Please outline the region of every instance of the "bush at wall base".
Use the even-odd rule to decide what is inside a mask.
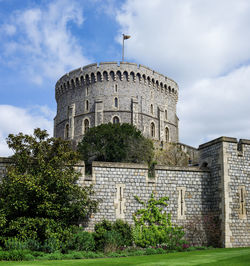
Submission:
[[[178,246],[181,246],[185,241],[183,240],[184,234],[184,230],[180,227],[172,225],[171,220],[171,215],[166,213],[163,208],[168,206],[168,197],[163,197],[157,200],[155,198],[153,193],[152,193],[148,202],[144,202],[138,197],[134,198],[145,207],[140,209],[134,213],[133,217],[135,224],[133,231],[133,236],[135,245],[142,247],[156,246],[163,243],[167,245],[168,249],[174,249]]]

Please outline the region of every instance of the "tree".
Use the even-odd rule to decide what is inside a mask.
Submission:
[[[57,238],[66,229],[72,225],[76,225],[81,221],[90,216],[97,208],[97,202],[90,197],[93,193],[92,187],[81,187],[76,183],[79,177],[79,173],[73,168],[79,159],[78,154],[71,149],[70,143],[61,139],[53,138],[49,138],[46,130],[34,129],[34,136],[24,135],[21,133],[14,135],[10,134],[7,139],[8,146],[15,151],[12,157],[13,163],[8,169],[6,177],[4,177],[0,185],[0,233],[2,237],[12,237],[16,236],[22,239],[33,238],[41,241],[53,237]]]
[[[165,146],[165,148],[161,150],[159,148],[155,153],[155,157],[154,155],[155,162],[156,160],[158,164],[172,166],[188,166],[188,162],[190,157],[190,155],[182,150],[179,144],[175,143],[167,143]]]
[[[103,124],[96,127],[89,129],[78,146],[79,151],[83,160],[84,160],[86,165],[90,165],[94,161],[119,162],[146,163],[150,163],[152,159],[153,155],[153,144],[151,140],[147,139],[143,136],[141,132],[132,125],[124,123],[124,124],[110,124]]]

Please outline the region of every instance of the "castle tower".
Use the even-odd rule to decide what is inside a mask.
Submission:
[[[93,64],[71,71],[60,78],[57,82],[55,88],[55,95],[57,103],[57,113],[54,122],[54,136],[72,140],[76,143],[80,141],[88,128],[99,125],[103,123],[129,123],[134,125],[142,132],[144,136],[157,141],[170,142],[178,142],[178,119],[176,113],[176,106],[178,99],[178,86],[175,81],[144,66],[133,63],[123,62],[118,63],[114,62],[104,62],[106,63]]]

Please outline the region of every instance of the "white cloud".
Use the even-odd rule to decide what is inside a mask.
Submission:
[[[14,35],[16,32],[16,27],[13,25],[5,24],[7,25],[3,25],[2,30],[8,35]]]
[[[26,134],[32,134],[34,129],[38,127],[47,130],[52,136],[53,132],[53,120],[54,112],[46,106],[35,106],[26,109],[13,106],[9,105],[0,105],[0,126],[1,124],[0,131],[0,156],[8,156],[12,154],[8,147],[6,143],[6,139],[9,133],[16,134],[22,132]]]
[[[24,72],[28,79],[37,84],[42,84],[44,79],[50,78],[54,79],[72,69],[89,63],[87,57],[83,55],[83,51],[75,36],[71,32],[70,25],[73,23],[81,26],[84,20],[82,15],[83,11],[83,6],[76,1],[62,0],[57,0],[50,2],[47,6],[43,7],[22,10],[14,12],[6,25],[3,25],[1,29],[3,34],[9,35],[6,42],[4,40],[5,53],[8,57],[8,61],[13,61],[16,66]]]
[[[250,58],[250,51],[249,47],[250,39],[250,30],[249,26],[250,18],[250,2],[245,0],[233,1],[235,0],[219,0],[221,1],[209,0],[202,1],[194,0],[181,0],[177,1],[167,0],[127,0],[123,6],[123,9],[117,14],[117,20],[120,24],[122,32],[131,34],[132,38],[126,42],[127,54],[128,58],[136,58],[139,62],[144,62],[165,70],[172,74],[173,78],[178,77],[185,81],[192,80],[209,76],[213,76],[230,71],[236,65],[241,64],[245,60]]]
[[[212,79],[207,79],[201,80],[182,91],[179,104],[179,114],[181,118],[180,125],[180,135],[182,139],[189,140],[194,146],[217,137],[226,136],[250,139],[250,120],[249,116],[250,110],[249,104],[250,94],[249,86],[250,80],[250,66],[244,67],[244,66],[224,76]]]
[[[250,79],[250,71],[249,67],[250,57],[249,45],[250,41],[250,2],[246,0],[235,1],[231,0],[206,0],[202,1],[196,0],[127,0],[117,15],[117,20],[120,25],[120,32],[132,35],[125,45],[127,58],[134,59],[139,63],[145,64],[158,71],[176,80],[180,86],[180,100],[178,104],[179,110],[181,141],[191,145],[197,145],[201,142],[223,135],[228,135],[239,137],[250,138],[250,123],[249,119],[250,107],[247,101],[250,97],[249,89]]]

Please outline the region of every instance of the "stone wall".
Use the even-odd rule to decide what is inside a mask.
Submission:
[[[117,219],[123,219],[133,224],[132,215],[137,209],[141,207],[133,197],[138,196],[144,201],[148,200],[153,191],[157,197],[169,196],[169,206],[165,209],[172,214],[172,221],[177,224],[182,225],[190,224],[196,221],[200,222],[201,233],[205,236],[205,242],[211,237],[206,230],[206,225],[203,218],[211,214],[220,216],[221,241],[222,246],[231,247],[250,246],[250,140],[240,140],[239,142],[234,138],[222,137],[199,146],[199,167],[176,167],[156,166],[154,178],[148,178],[148,166],[140,164],[110,163],[102,162],[94,162],[92,166],[92,176],[85,175],[85,167],[84,163],[80,163],[74,167],[82,174],[78,184],[84,186],[89,185],[93,185],[95,192],[95,198],[99,200],[99,209],[97,213],[92,216],[88,224],[84,224],[88,230],[93,230],[94,224],[104,219],[114,221]],[[9,158],[0,158],[0,176],[4,176],[6,168],[11,162]],[[188,235],[190,238],[190,231]]]
[[[165,209],[172,214],[172,220],[175,224],[184,225],[192,222],[196,219],[200,219],[207,214],[211,214],[211,201],[213,201],[213,196],[210,189],[211,184],[210,173],[207,169],[202,170],[196,167],[175,167],[157,166],[155,169],[155,178],[148,178],[148,167],[145,165],[121,163],[116,163],[94,162],[92,168],[92,177],[82,177],[80,182],[83,186],[93,184],[96,197],[99,201],[99,209],[97,213],[92,216],[87,228],[89,230],[93,230],[94,224],[105,219],[112,221],[119,219],[123,219],[133,224],[132,214],[142,206],[135,200],[134,196],[137,196],[144,201],[148,200],[152,192],[155,192],[156,198],[169,196],[169,206]]]
[[[250,140],[240,140],[239,142],[234,138],[222,137],[202,145],[199,147],[200,153],[200,165],[206,165],[210,168],[212,181],[214,180],[213,185],[214,201],[215,205],[214,208],[219,211],[221,220],[222,238],[222,246],[229,247],[250,246]]]

